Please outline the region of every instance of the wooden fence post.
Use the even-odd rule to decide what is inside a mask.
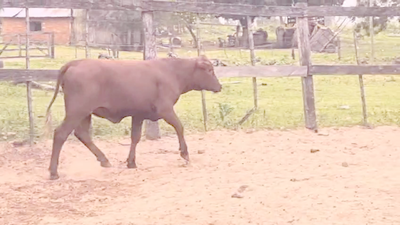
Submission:
[[[367,109],[366,101],[365,96],[365,92],[364,85],[363,76],[364,75],[360,74],[359,75],[360,92],[362,105],[363,117],[363,122],[364,126],[369,126],[368,122]],[[359,59],[359,48],[356,33],[357,32],[353,31],[353,37],[354,41],[355,53],[357,64],[357,65],[361,65],[361,63]]]
[[[51,58],[54,59],[55,57],[55,36],[54,32],[52,32],[51,37]]]
[[[27,101],[28,105],[29,125],[29,142],[30,146],[32,146],[34,141],[34,120],[32,102],[32,94],[31,81],[27,81]],[[26,41],[25,45],[26,57],[26,69],[29,69],[30,65],[30,56],[29,52],[30,44],[30,25],[29,8],[25,8],[26,16],[26,37],[25,41]]]
[[[371,53],[370,60],[370,64],[374,64],[375,57],[374,42],[374,28],[373,24],[374,18],[375,17],[371,16],[369,18],[369,24],[370,42]],[[369,7],[373,7],[374,3],[374,0],[369,0]]]
[[[73,45],[74,47],[75,59],[78,58],[77,45],[77,38],[75,26],[74,11],[75,10],[71,9],[71,19],[70,23],[71,31],[71,36],[70,45]]]
[[[45,36],[47,36],[47,49],[48,53],[47,55],[50,59],[51,57],[51,33],[49,33]]]
[[[85,32],[85,57],[88,58],[89,58],[90,55],[89,50],[89,11],[90,10],[86,9],[86,15]]]
[[[89,40],[89,9],[86,9],[85,12],[85,36],[84,34],[85,40],[85,58],[90,58]],[[90,137],[91,135],[92,137],[94,132],[93,129],[93,121],[92,119],[89,128]],[[77,50],[75,47],[75,56],[77,56]],[[53,36],[54,38],[54,35]]]
[[[250,16],[247,16],[246,18],[247,24],[246,24],[248,31],[248,41],[250,53],[251,64],[252,66],[256,66],[255,63],[256,59],[254,45],[254,39],[252,25]],[[255,77],[252,78],[253,84],[253,90],[254,104],[254,108],[257,109],[258,107],[258,99],[257,82],[257,78]]]
[[[207,130],[208,112],[207,112],[205,91],[203,90],[201,91],[202,105],[203,118],[204,128],[206,132]],[[198,55],[199,57],[201,54],[201,50],[202,48],[200,38],[200,23],[199,14],[197,14],[196,23],[196,24],[197,42],[197,44],[196,42]]]
[[[49,33],[48,36],[48,42],[47,40],[48,44],[47,42],[48,46],[47,46],[48,48],[48,56],[53,59],[54,59],[55,55],[54,54],[54,33]]]
[[[21,58],[22,54],[22,45],[21,44],[22,40],[21,39],[21,35],[19,34],[17,35],[18,43],[19,55]]]
[[[72,45],[73,42],[72,42],[75,38],[74,20],[74,13],[73,9],[70,9],[70,36],[69,45]]]
[[[341,49],[341,40],[340,36],[337,36],[337,46],[338,60],[341,60],[342,59],[342,55],[341,52],[342,54]]]
[[[303,102],[304,106],[304,112],[306,128],[307,128],[316,132],[318,131],[316,117],[316,110],[315,103],[313,78],[310,73],[311,59],[311,52],[309,40],[309,25],[307,17],[298,17],[297,20],[297,35],[298,45],[300,57],[300,66],[307,66],[307,77],[302,77]],[[301,7],[307,7],[307,3],[297,3],[296,6]]]
[[[142,14],[142,18],[144,37],[144,47],[143,56],[144,60],[149,60],[155,58],[156,58],[157,54],[156,49],[156,38],[153,31],[153,12],[144,12],[143,10]],[[146,119],[145,124],[145,133],[146,139],[152,140],[159,139],[160,137],[160,133],[159,126],[158,122],[154,122]]]

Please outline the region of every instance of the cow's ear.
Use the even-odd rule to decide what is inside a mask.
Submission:
[[[202,55],[200,55],[197,60],[197,65],[199,68],[206,69],[210,66],[210,63],[206,56]]]
[[[201,60],[208,61],[208,58],[204,55],[200,55],[198,58]]]
[[[202,69],[207,69],[208,67],[208,63],[206,61],[202,61],[198,60],[197,62],[197,66]]]

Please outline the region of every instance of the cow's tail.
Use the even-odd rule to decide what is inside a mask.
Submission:
[[[64,76],[64,75],[69,68],[70,67],[70,63],[68,63],[62,67],[61,68],[59,71],[59,73],[55,89],[53,97],[47,109],[46,113],[45,132],[44,136],[47,137],[49,136],[52,130],[52,124],[51,107],[56,99],[57,96],[59,91],[62,80]]]

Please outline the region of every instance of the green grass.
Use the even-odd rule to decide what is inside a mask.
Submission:
[[[258,78],[259,110],[243,124],[243,128],[269,129],[294,128],[304,126],[304,121],[301,82],[300,78]],[[361,124],[362,118],[360,94],[357,76],[314,76],[318,123],[320,127],[337,126],[352,126]],[[251,78],[226,78],[220,80],[224,87],[221,94],[206,93],[208,116],[208,126],[210,130],[226,128],[230,129],[235,128],[236,124],[253,106],[253,94]],[[367,99],[369,122],[374,125],[400,125],[400,79],[395,76],[365,76],[365,84]],[[22,85],[16,86],[7,82],[0,82],[0,109],[0,138],[10,140],[27,138],[29,129],[26,94],[26,87]],[[186,133],[203,131],[203,121],[200,92],[189,92],[181,97],[175,107],[177,113],[184,125]],[[342,44],[342,59],[338,59],[337,54],[312,53],[312,60],[314,64],[355,64],[353,40],[351,35],[346,33],[341,36]],[[379,64],[390,64],[400,51],[400,38],[391,38],[379,33],[376,37],[376,51],[375,62]],[[94,135],[99,138],[111,138],[130,134],[130,119],[126,118],[119,124],[113,124],[104,119],[94,118]],[[38,137],[42,134],[44,122],[45,111],[53,93],[37,90],[33,90],[33,102],[35,121],[35,132]],[[298,65],[298,59],[291,59],[290,50],[256,50],[256,55],[260,60],[259,64],[270,65]],[[75,58],[74,47],[61,47],[56,48],[56,59],[32,59],[31,68],[57,69],[64,63]],[[230,64],[246,65],[250,63],[248,50],[206,50],[207,57],[218,58]],[[54,126],[58,125],[64,116],[63,99],[60,94],[53,108]],[[361,41],[360,56],[364,59],[369,59],[369,38]],[[196,49],[177,49],[177,54],[181,57],[192,57],[197,55]],[[138,52],[120,52],[120,58],[133,59],[142,59],[142,54]],[[24,60],[5,61],[6,68],[25,68]],[[173,128],[168,125],[163,121],[159,121],[163,134],[174,132]],[[211,40],[219,35],[215,33],[201,36],[207,40]],[[101,50],[92,50],[91,54],[94,59]],[[84,58],[84,52],[81,48],[78,53],[78,58]],[[166,57],[166,51],[159,51],[159,57]],[[340,109],[344,104],[349,109]]]

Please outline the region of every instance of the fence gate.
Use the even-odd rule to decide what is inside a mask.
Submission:
[[[16,34],[2,34],[0,44],[0,58],[26,58],[26,34],[18,33]],[[30,44],[29,46],[30,58],[54,58],[54,33],[50,32],[42,32],[40,33],[30,34]]]

